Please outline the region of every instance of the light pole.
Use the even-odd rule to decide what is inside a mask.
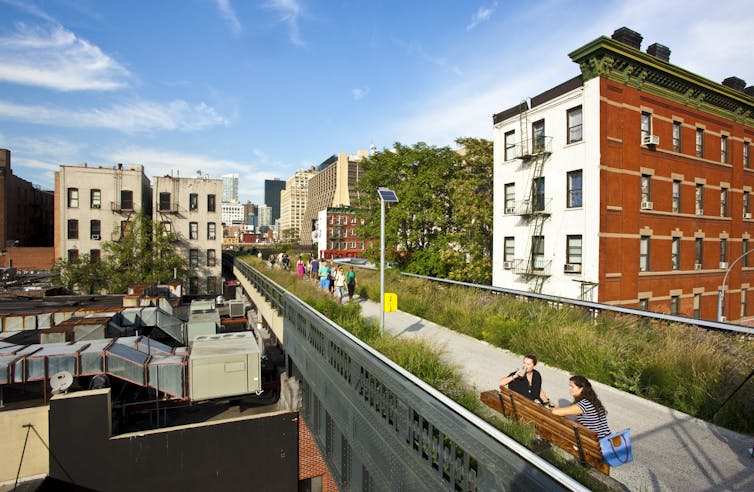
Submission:
[[[396,203],[399,201],[394,191],[391,190],[385,187],[379,187],[377,191],[380,199],[381,205],[380,253],[380,324],[381,332],[384,332],[384,316],[385,312],[384,297],[384,274],[385,266],[384,262],[385,250],[385,203]]]
[[[722,322],[723,320],[723,311],[724,297],[726,290],[727,278],[732,269],[734,265],[754,250],[753,248],[746,251],[733,261],[729,266],[726,271],[721,288],[718,295],[717,317],[717,321]]]

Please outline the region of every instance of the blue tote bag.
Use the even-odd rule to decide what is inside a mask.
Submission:
[[[616,467],[629,462],[633,460],[633,456],[630,438],[630,429],[624,430],[599,439],[602,454],[605,462],[612,467]]]

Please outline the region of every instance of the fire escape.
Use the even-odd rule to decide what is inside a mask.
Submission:
[[[528,198],[524,199],[517,208],[517,213],[522,216],[522,221],[529,229],[527,245],[525,249],[528,253],[527,257],[516,261],[515,273],[527,280],[530,292],[541,293],[545,281],[551,274],[551,260],[546,260],[544,254],[544,238],[543,233],[544,223],[550,218],[550,200],[545,199],[545,190],[544,167],[551,154],[552,137],[545,136],[544,120],[533,122],[530,127],[527,111],[522,111],[519,115],[521,142],[516,157],[521,160],[521,169],[529,168],[529,178],[527,182],[529,186]],[[529,139],[528,129],[531,128],[532,135]]]

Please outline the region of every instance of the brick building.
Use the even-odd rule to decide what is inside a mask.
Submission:
[[[363,220],[350,208],[328,208],[318,213],[315,229],[312,234],[319,258],[329,259],[338,258],[349,258],[362,257],[365,250],[371,245],[371,241],[366,241],[358,235],[358,228],[363,224]]]
[[[749,147],[754,136],[754,89],[733,76],[718,84],[670,63],[670,49],[656,43],[641,52],[642,35],[623,27],[610,38],[602,36],[568,54],[580,67],[582,74],[494,116],[495,228],[493,263],[493,285],[707,319],[716,319],[719,293],[723,292],[724,314],[730,321],[754,317],[754,309],[749,300],[754,282],[754,255],[744,255],[754,247],[751,197],[754,178]]]

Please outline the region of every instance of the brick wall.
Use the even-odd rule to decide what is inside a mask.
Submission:
[[[18,269],[25,270],[48,270],[52,267],[54,260],[54,247],[11,247],[6,250],[6,252],[0,255],[0,267],[7,267],[12,266]]]
[[[299,415],[299,480],[302,480],[319,476],[323,476],[322,483],[322,492],[337,492],[338,488],[328,470],[316,444],[307,427],[303,418]]]

